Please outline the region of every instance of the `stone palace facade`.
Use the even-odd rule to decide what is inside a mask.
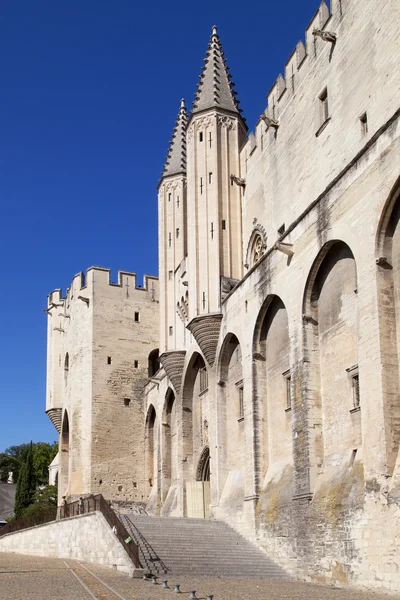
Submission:
[[[120,272],[118,284],[110,283],[108,270],[94,267],[75,278],[64,299],[59,289],[49,295],[48,316],[47,412],[60,432],[59,496],[99,493],[116,502],[141,503],[149,514],[223,519],[261,546],[274,559],[293,574],[314,579],[400,590],[400,383],[399,376],[400,338],[400,171],[400,6],[398,1],[332,0],[330,10],[323,2],[306,30],[305,43],[298,43],[268,95],[267,108],[250,134],[238,104],[216,27],[212,31],[193,107],[189,115],[182,100],[158,192],[159,220],[159,279],[146,276],[143,289],[137,285],[134,273]]]

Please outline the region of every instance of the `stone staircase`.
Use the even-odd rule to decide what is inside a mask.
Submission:
[[[128,532],[138,545],[140,561],[145,570],[154,574],[235,577],[290,579],[289,575],[260,550],[223,522],[198,519],[155,517],[139,515],[120,514],[119,517]]]

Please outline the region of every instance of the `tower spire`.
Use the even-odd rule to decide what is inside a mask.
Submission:
[[[186,173],[186,133],[188,118],[184,99],[181,99],[180,108],[178,114],[169,147],[168,153],[162,174],[163,177],[180,173]]]
[[[205,63],[202,70],[198,87],[193,104],[193,114],[214,107],[226,109],[232,112],[241,113],[231,77],[226,61],[216,26],[212,26],[212,32],[204,61]]]

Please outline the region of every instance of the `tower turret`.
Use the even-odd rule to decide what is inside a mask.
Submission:
[[[185,264],[185,258],[187,254],[186,199],[186,134],[188,118],[184,100],[182,98],[159,187],[159,242],[160,294],[160,352],[184,347],[185,343],[187,316],[187,288],[184,284],[186,271]]]
[[[188,188],[188,257],[190,320],[200,315],[219,312],[221,304],[221,279],[238,280],[243,274],[241,208],[241,187],[236,185],[230,176],[240,177],[239,151],[245,139],[247,128],[241,112],[217,30],[214,25],[208,46],[188,127],[187,140],[188,161],[187,166]]]

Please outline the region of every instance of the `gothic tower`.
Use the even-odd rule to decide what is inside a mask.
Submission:
[[[160,300],[161,309],[160,314],[160,353],[184,347],[185,343],[187,316],[187,286],[184,278],[186,273],[185,260],[187,253],[186,187],[186,133],[188,117],[183,99],[181,103],[167,157],[159,187],[158,201],[159,199],[159,253],[160,289],[162,290]]]
[[[239,107],[216,27],[214,25],[208,46],[187,132],[188,226],[189,321],[201,315],[219,313],[221,302],[221,283],[240,279],[243,275],[241,206],[241,188],[230,177],[240,178],[239,150],[246,137],[247,128]]]

